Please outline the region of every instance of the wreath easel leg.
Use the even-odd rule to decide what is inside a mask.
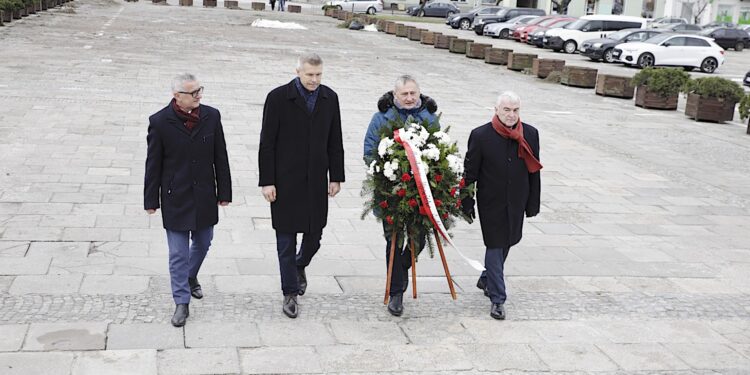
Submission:
[[[453,300],[456,300],[457,298],[453,282],[444,253],[442,244],[438,234],[437,230],[433,229],[434,234],[445,273],[448,283],[451,294]]]
[[[417,299],[416,273],[416,262],[415,247],[413,239],[410,238],[411,257],[411,261],[412,279],[413,299]]]
[[[397,237],[397,231],[394,225],[392,236],[391,238],[390,255],[388,263],[386,288],[383,305],[387,305],[389,301],[389,297],[393,266],[395,254],[395,250]]]

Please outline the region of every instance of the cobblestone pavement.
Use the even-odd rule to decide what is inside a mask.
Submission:
[[[593,91],[556,85],[390,35],[344,30],[309,6],[300,14],[169,6],[106,0],[78,0],[64,7],[0,27],[0,339],[0,374],[254,374],[258,373],[403,374],[750,374],[750,145],[750,137],[739,120],[720,125],[690,121],[683,113],[642,110],[629,101],[595,96]],[[488,121],[495,96],[507,88],[523,95],[523,119],[539,128],[542,142],[543,182],[542,213],[525,224],[523,241],[512,249],[508,264],[508,321],[491,320],[488,301],[474,285],[477,275],[448,248],[447,255],[459,297],[452,302],[439,260],[424,257],[417,263],[419,299],[406,298],[403,318],[389,316],[382,303],[385,270],[384,242],[379,224],[372,219],[361,220],[361,142],[378,97],[403,73],[415,74],[424,92],[438,101],[442,118],[463,151],[470,129]],[[291,80],[297,54],[316,50],[325,60],[324,82],[338,92],[341,100],[347,173],[343,191],[332,201],[322,247],[308,271],[310,286],[296,321],[283,316],[271,215],[257,188],[257,150],[263,101],[268,90]],[[170,77],[186,69],[197,74],[206,88],[203,102],[221,109],[233,172],[234,202],[222,210],[214,244],[200,274],[206,297],[192,303],[188,324],[180,330],[172,327],[165,240],[160,217],[144,215],[141,203],[147,117],[168,103]],[[484,257],[479,225],[460,224],[454,231],[454,240],[475,260]],[[299,23],[308,30],[261,29],[250,26],[257,17]],[[732,53],[725,75],[750,65],[750,53]]]

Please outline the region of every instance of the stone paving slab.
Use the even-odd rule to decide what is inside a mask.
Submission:
[[[173,349],[162,350],[158,352],[158,373],[161,375],[193,375],[226,374],[235,374],[240,373],[240,363],[237,349],[233,348],[200,348],[196,349],[177,350]]]
[[[28,325],[0,325],[0,336],[2,339],[0,342],[0,352],[8,351],[9,352],[20,350],[26,336],[26,333],[28,329]]]
[[[83,277],[81,274],[70,274],[68,275],[54,275],[30,276],[22,275],[15,278],[9,290],[10,294],[22,295],[30,293],[59,294],[66,294],[75,293],[79,290]]]
[[[261,346],[261,339],[256,324],[252,323],[198,323],[185,326],[184,330],[185,340],[185,346],[188,348],[227,348],[244,347],[244,348]]]
[[[4,375],[51,374],[49,375],[70,374],[71,367],[75,356],[73,352],[41,352],[37,353],[0,353],[0,372]]]
[[[100,322],[91,322],[89,323],[45,323],[31,324],[28,331],[23,347],[23,351],[46,351],[61,350],[65,351],[76,350],[104,350],[107,336],[107,327],[106,323]]]
[[[87,275],[83,280],[80,289],[80,293],[85,294],[116,294],[114,295],[123,294],[127,295],[132,294],[138,294],[144,292],[148,289],[150,278],[143,276],[109,276]]]
[[[162,349],[185,348],[184,332],[182,328],[176,328],[169,324],[143,323],[134,323],[132,324],[110,324],[107,333],[107,349],[111,350],[134,349]]]
[[[77,354],[72,366],[71,375],[101,374],[116,375],[139,374],[148,375],[153,374],[157,374],[157,354],[156,350],[107,350],[105,351],[96,351],[82,352]]]

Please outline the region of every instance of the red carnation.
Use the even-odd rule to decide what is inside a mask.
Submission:
[[[417,201],[413,198],[408,201],[409,206],[412,208],[416,207],[418,205]]]
[[[436,207],[438,207],[442,206],[442,201],[438,199],[436,199],[434,200]]]
[[[460,181],[459,186],[459,188],[461,188],[465,187],[465,180],[463,177]]]
[[[403,198],[406,194],[406,190],[405,189],[401,189],[397,191],[397,194],[398,196]]]
[[[443,219],[447,219],[449,215],[448,212],[446,212],[442,215]]]
[[[462,202],[461,204],[461,200],[457,200],[456,204],[456,208],[461,208]]]
[[[434,180],[435,178],[435,181],[439,183],[440,182],[442,181],[443,177],[442,175],[438,174],[439,175],[435,175]]]
[[[392,225],[394,222],[392,216],[388,215],[387,217],[386,215],[386,222],[390,225]]]
[[[411,176],[407,173],[403,173],[401,177],[401,179],[403,182],[407,182],[411,180]]]
[[[457,187],[453,187],[452,189],[451,187],[450,195],[451,197],[455,197],[457,189],[455,188]]]
[[[379,204],[380,207],[385,209],[386,208],[388,207],[388,202],[384,200],[385,201],[381,201]]]
[[[419,213],[426,216],[428,215],[428,211],[425,206],[420,206],[419,209]]]

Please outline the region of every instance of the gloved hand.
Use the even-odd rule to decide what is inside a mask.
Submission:
[[[462,212],[472,219],[476,217],[474,206],[475,206],[475,200],[471,197],[467,197],[462,199],[461,204],[461,208]]]

